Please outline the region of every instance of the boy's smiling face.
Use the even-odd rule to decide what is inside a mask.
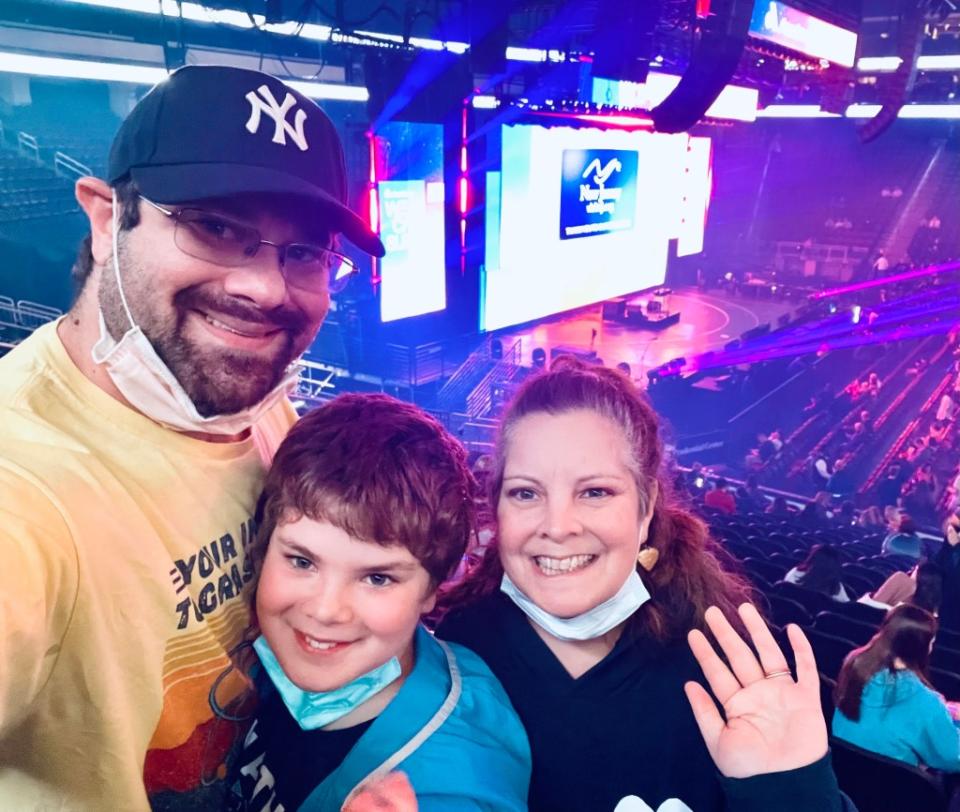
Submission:
[[[421,615],[432,610],[435,603],[435,587],[427,571],[406,547],[398,544],[387,546],[358,539],[329,522],[302,517],[294,521],[278,524],[271,537],[257,587],[256,604],[258,624],[288,678],[304,691],[319,692],[333,691],[397,656],[406,675],[413,666],[413,637]]]

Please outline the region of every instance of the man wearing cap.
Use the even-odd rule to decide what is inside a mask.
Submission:
[[[110,152],[108,182],[88,177],[78,180],[75,192],[91,226],[74,268],[81,290],[65,318],[40,328],[0,362],[0,809],[105,810],[215,808],[240,721],[243,681],[231,669],[248,622],[244,590],[251,573],[244,554],[256,531],[253,515],[265,465],[295,417],[286,395],[296,376],[296,361],[311,343],[329,307],[330,295],[353,267],[337,250],[338,233],[369,253],[383,255],[381,243],[347,207],[342,146],[331,122],[315,104],[273,77],[239,68],[191,66],[177,71],[146,95],[123,123]]]

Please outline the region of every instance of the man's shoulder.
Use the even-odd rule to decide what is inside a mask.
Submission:
[[[50,324],[40,328],[0,360],[0,468],[6,468],[8,480],[19,470],[34,470],[45,465],[55,467],[71,453],[84,453],[85,443],[76,433],[71,433],[69,416],[74,407],[74,396],[63,381],[50,357],[50,341],[56,339],[55,326]]]
[[[0,411],[13,408],[35,389],[44,385],[51,377],[49,350],[51,338],[55,338],[55,325],[49,324],[38,329],[27,338],[15,346],[0,359]],[[1,421],[0,428],[5,424]]]

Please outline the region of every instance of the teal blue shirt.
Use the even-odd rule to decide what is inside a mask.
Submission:
[[[500,683],[476,653],[456,644],[441,644],[420,625],[415,634],[415,665],[388,706],[372,722],[357,726],[357,736],[347,738],[350,729],[330,732],[302,730],[277,697],[273,684],[261,674],[257,677],[263,700],[258,715],[246,738],[233,791],[241,808],[295,812],[337,812],[354,789],[369,778],[372,771],[398,770],[406,774],[416,794],[420,812],[526,812],[532,759],[525,731]],[[334,740],[334,758],[327,757]]]
[[[864,687],[859,721],[852,721],[837,708],[832,721],[833,735],[858,747],[917,766],[921,764],[945,771],[960,772],[960,734],[941,696],[927,686],[910,670],[892,672],[884,670],[874,674]]]

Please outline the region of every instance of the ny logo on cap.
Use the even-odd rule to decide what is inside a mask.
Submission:
[[[277,102],[268,86],[264,84],[255,91],[248,92],[245,97],[251,106],[251,112],[245,128],[253,135],[260,129],[261,113],[265,113],[273,119],[275,127],[272,142],[286,146],[286,137],[289,136],[302,152],[308,149],[303,126],[307,116],[303,109],[297,107],[292,126],[286,119],[287,114],[296,103],[296,98],[288,92],[281,105]]]

